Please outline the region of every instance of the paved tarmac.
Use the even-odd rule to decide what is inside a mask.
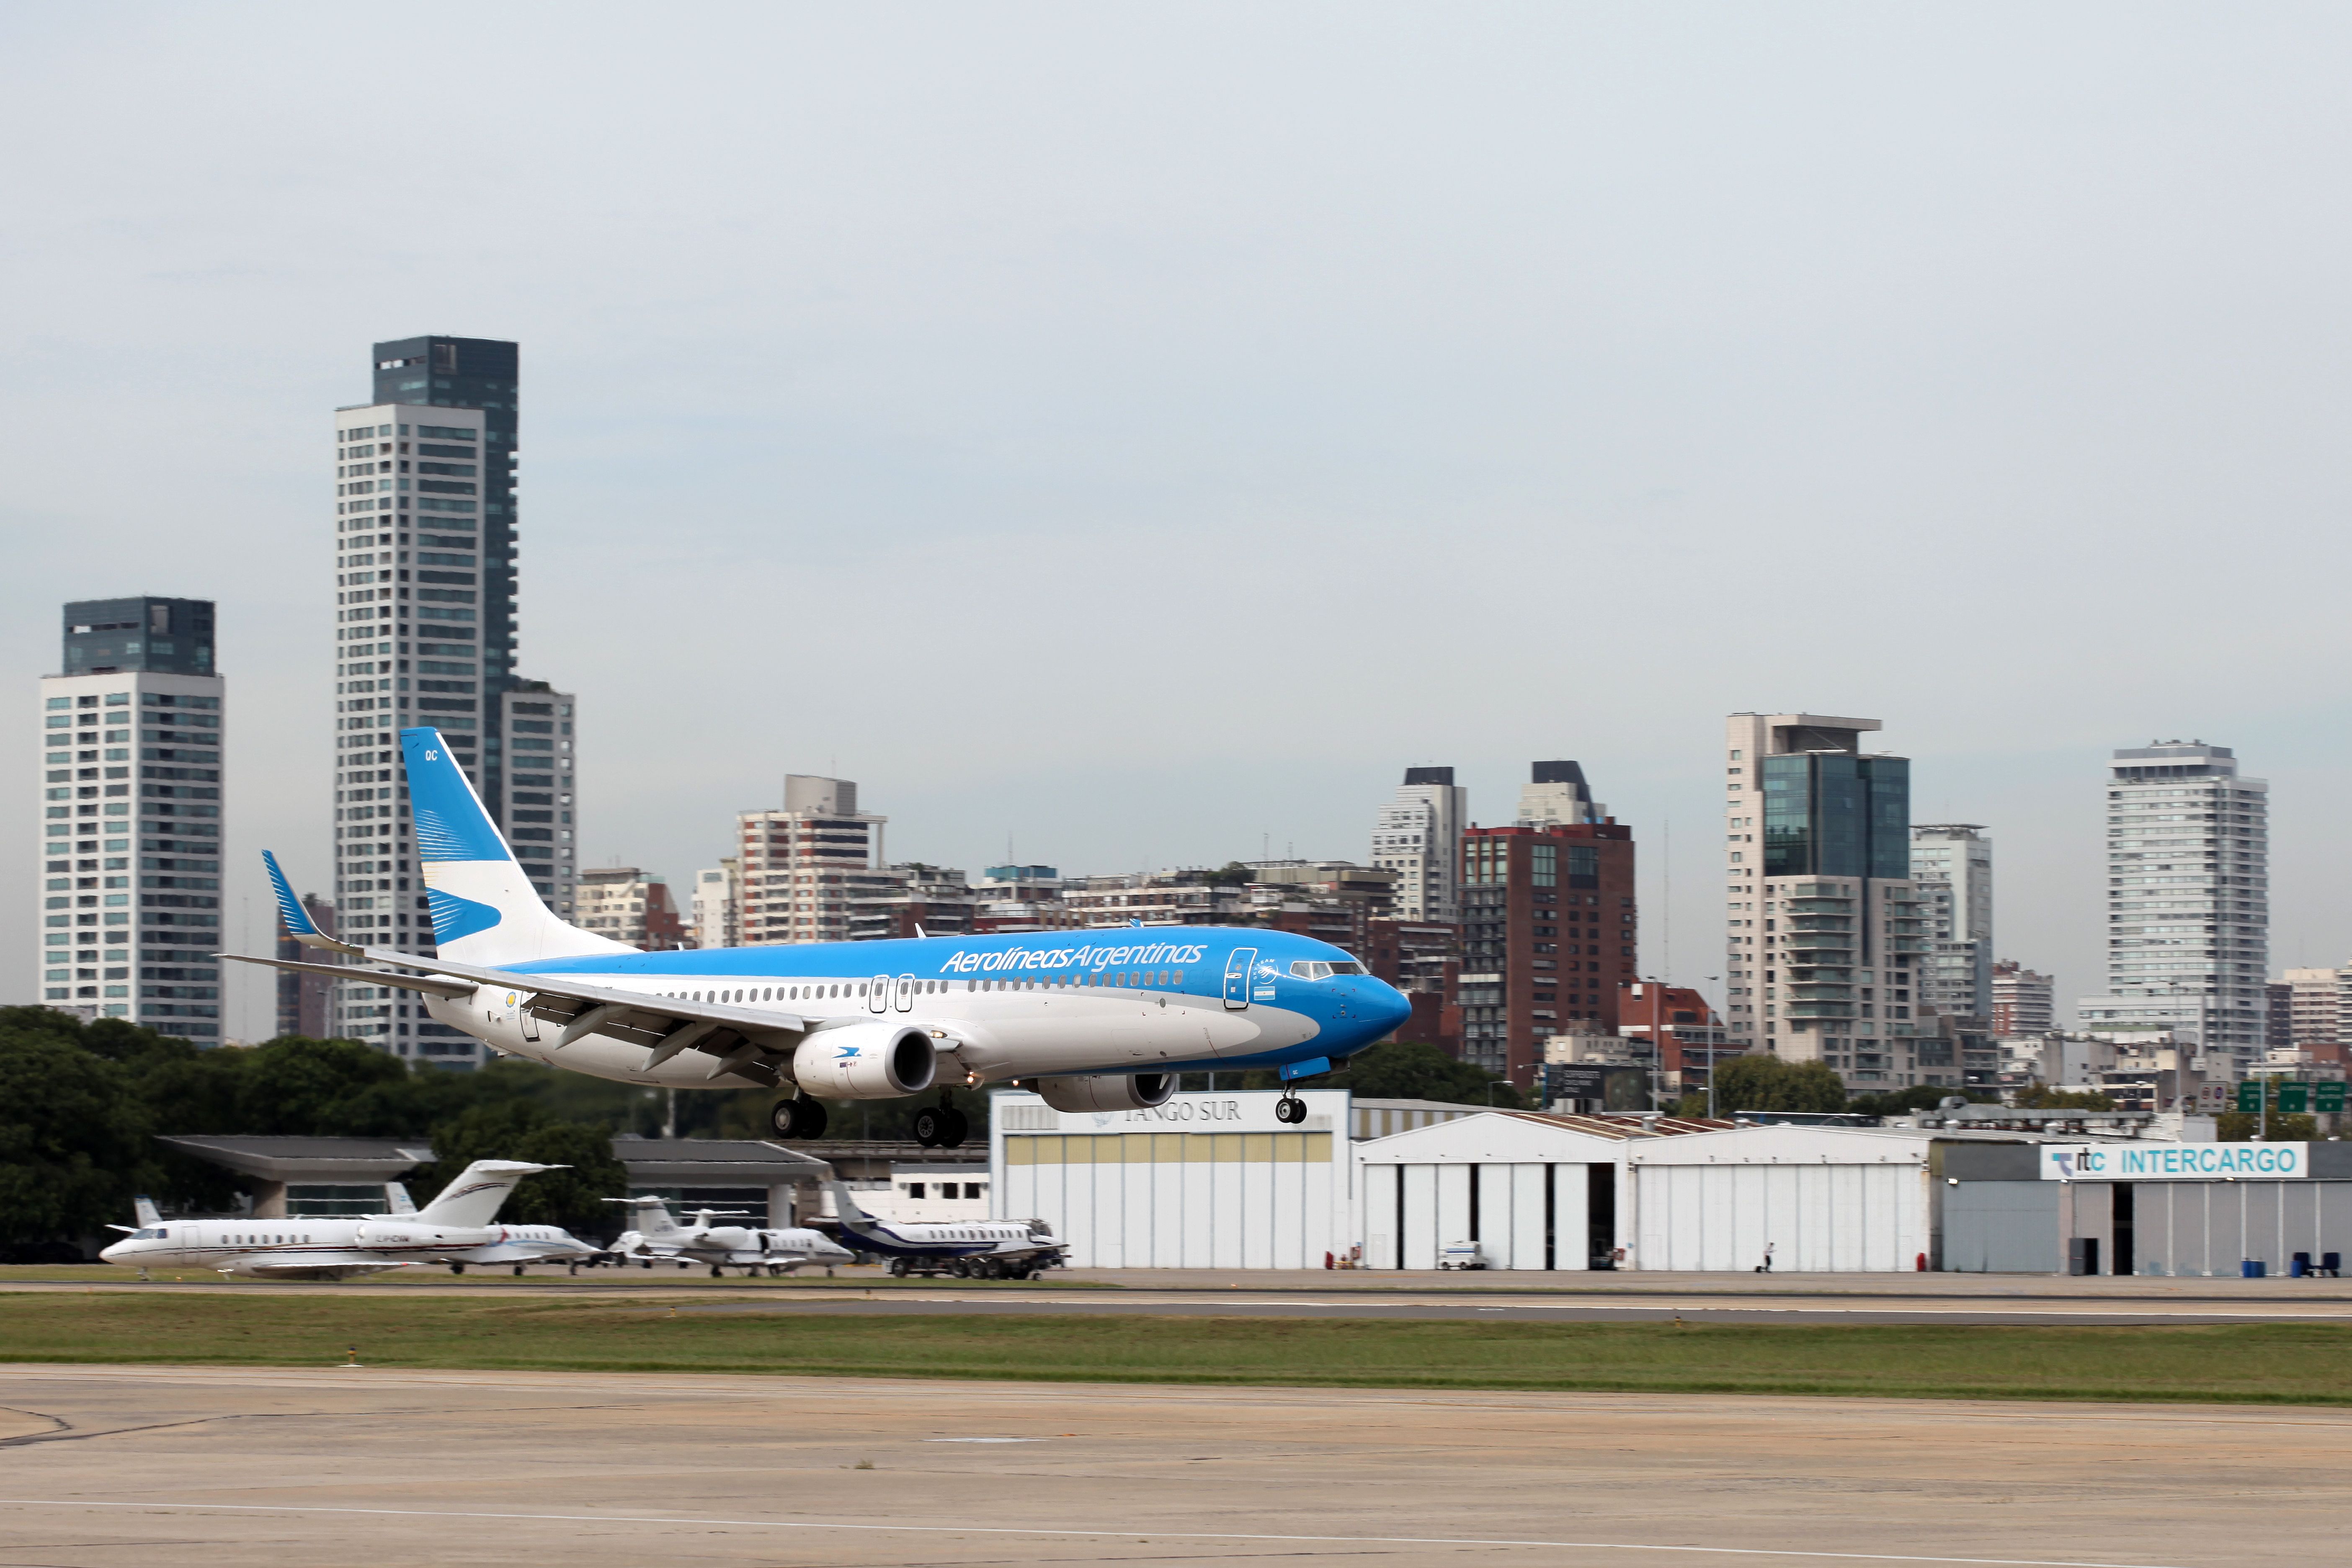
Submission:
[[[1133,1564],[1270,1559],[1287,1564],[1825,1564],[1881,1563],[2215,1568],[2335,1561],[2352,1447],[2352,1411],[1678,1395],[1432,1393],[547,1373],[0,1366],[0,1566],[97,1568],[161,1559],[198,1568],[268,1563],[663,1565]]]

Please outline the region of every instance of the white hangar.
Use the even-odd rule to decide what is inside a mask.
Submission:
[[[1916,1131],[1778,1125],[1748,1126],[1660,1117],[1486,1112],[1357,1144],[1358,1233],[1367,1268],[1435,1268],[1449,1249],[1473,1243],[1487,1268],[1573,1270],[1605,1268],[1669,1270],[1751,1270],[1769,1253],[1774,1271],[1913,1271],[1934,1255],[1936,1192],[1930,1177],[1932,1139]]]

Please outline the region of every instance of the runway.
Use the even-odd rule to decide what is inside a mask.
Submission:
[[[1720,1396],[1263,1390],[745,1377],[0,1366],[0,1565],[94,1568],[155,1552],[194,1565],[280,1563],[643,1564],[965,1564],[1230,1562],[1546,1564],[1902,1563],[2193,1568],[2323,1561],[2336,1551],[2352,1411]]]

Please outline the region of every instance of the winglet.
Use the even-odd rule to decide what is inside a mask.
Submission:
[[[286,930],[293,939],[303,945],[350,954],[359,954],[362,949],[325,935],[320,931],[292,890],[290,884],[270,851],[264,849],[263,858]]]

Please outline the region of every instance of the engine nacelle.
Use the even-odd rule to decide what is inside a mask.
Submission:
[[[1034,1081],[1035,1091],[1055,1110],[1069,1112],[1093,1112],[1151,1109],[1166,1103],[1176,1089],[1176,1075],[1165,1073],[1100,1074],[1040,1078]]]
[[[938,1053],[927,1030],[913,1025],[873,1021],[812,1032],[793,1051],[791,1072],[804,1094],[834,1099],[891,1099],[920,1092],[933,1084]]]

